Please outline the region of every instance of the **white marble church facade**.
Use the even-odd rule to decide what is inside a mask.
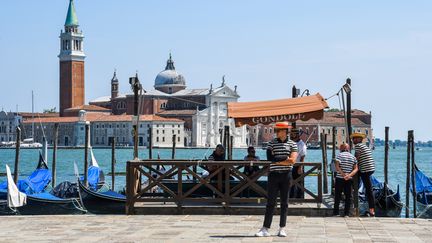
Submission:
[[[235,128],[233,120],[228,118],[227,102],[237,102],[239,96],[235,89],[234,91],[227,86],[223,82],[221,86],[215,89],[210,89],[208,94],[206,96],[206,102],[207,108],[198,111],[193,117],[192,139],[193,143],[192,146],[197,147],[214,147],[218,144],[222,144],[224,126],[229,125],[230,127],[230,135],[234,137],[233,147],[247,147],[247,140],[248,136],[246,126]]]

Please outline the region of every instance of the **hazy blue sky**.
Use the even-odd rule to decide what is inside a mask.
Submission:
[[[74,0],[81,29],[85,35],[86,70],[86,101],[110,94],[110,81],[115,67],[117,69],[121,92],[129,91],[128,76],[134,76],[136,69],[145,88],[152,88],[155,76],[164,68],[170,49],[174,58],[176,69],[185,76],[189,88],[203,88],[220,84],[222,75],[226,75],[227,83],[232,86],[237,85],[242,101],[263,100],[290,96],[292,85],[329,97],[341,87],[347,77],[351,77],[353,84],[353,107],[372,112],[374,133],[378,137],[383,137],[384,126],[390,126],[390,139],[405,138],[408,129],[415,129],[416,140],[432,140],[430,97],[431,93],[432,19],[432,1],[250,1],[206,1]],[[17,105],[21,111],[31,111],[31,90],[35,91],[35,106],[38,111],[58,105],[59,66],[58,61],[60,31],[63,27],[69,0],[5,1],[0,4],[0,106],[5,110],[15,110]],[[332,107],[340,107],[335,97],[329,102]]]

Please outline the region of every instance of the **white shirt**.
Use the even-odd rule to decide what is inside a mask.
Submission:
[[[302,157],[307,155],[307,147],[305,143],[300,139],[297,143],[298,151],[298,155],[296,161],[296,162],[300,162],[301,158]]]

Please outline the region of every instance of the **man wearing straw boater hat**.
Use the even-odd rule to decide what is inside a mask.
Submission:
[[[366,135],[362,133],[353,133],[351,136],[354,146],[355,152],[355,156],[358,162],[359,171],[359,175],[364,185],[368,202],[369,210],[367,213],[368,216],[375,216],[375,212],[374,205],[375,202],[373,192],[371,177],[375,170],[375,164],[374,160],[372,156],[372,151],[364,144],[362,142],[366,137]]]
[[[306,145],[301,138],[301,134],[300,130],[296,128],[292,128],[290,132],[290,139],[296,143],[298,150],[298,155],[296,161],[298,163],[302,163],[305,161],[305,157],[307,153],[307,147]],[[289,198],[304,198],[304,191],[299,188],[301,187],[297,186],[292,186],[290,190]],[[302,176],[303,172],[303,166],[298,165],[293,167],[292,172],[293,180],[295,180],[301,176]],[[303,179],[299,181],[300,185],[304,186],[304,179]]]
[[[276,206],[278,193],[280,193],[280,197],[281,201],[280,206],[280,227],[277,233],[278,236],[283,237],[287,236],[284,228],[286,224],[288,204],[288,195],[292,177],[292,169],[297,157],[297,153],[298,151],[296,143],[289,139],[288,131],[291,126],[286,122],[279,122],[274,125],[274,130],[276,134],[276,138],[269,142],[267,149],[267,160],[271,161],[268,177],[267,190],[268,197],[267,198],[267,204],[263,226],[259,232],[254,235],[258,237],[265,237],[270,236],[269,229],[271,225],[275,207]]]

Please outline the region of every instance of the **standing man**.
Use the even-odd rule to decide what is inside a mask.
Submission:
[[[303,163],[305,159],[305,157],[307,153],[307,147],[306,145],[300,137],[301,136],[300,131],[299,129],[293,128],[290,133],[291,140],[292,140],[297,143],[296,144],[298,148],[298,155],[296,161],[296,163]],[[304,198],[304,192],[300,187],[296,186],[292,186],[290,192],[290,198]],[[291,179],[295,180],[300,177],[303,173],[303,166],[299,165],[293,167],[292,174],[293,178]],[[304,179],[303,179],[299,181],[300,185],[304,186]]]
[[[353,183],[352,178],[358,172],[357,160],[350,152],[350,146],[344,142],[340,147],[340,152],[335,160],[335,165],[337,173],[335,181],[335,198],[333,214],[335,216],[339,215],[339,206],[341,199],[341,195],[343,191],[345,198],[344,216],[348,218],[350,214],[352,185]]]
[[[271,235],[268,231],[271,226],[275,207],[276,206],[278,193],[280,192],[281,206],[279,229],[277,235],[281,237],[287,237],[286,233],[284,229],[286,223],[288,204],[288,195],[292,177],[292,169],[297,157],[297,151],[298,151],[296,143],[289,139],[288,134],[288,129],[292,127],[286,122],[277,122],[274,128],[276,134],[276,138],[269,142],[267,149],[267,160],[271,161],[268,177],[267,190],[267,203],[265,217],[263,226],[259,232],[254,235],[258,237],[267,237]]]
[[[369,209],[368,216],[374,217],[375,215],[374,203],[375,203],[373,192],[371,177],[375,170],[375,164],[374,160],[372,156],[372,151],[364,144],[362,142],[366,135],[362,133],[353,133],[351,136],[354,145],[355,151],[355,156],[358,162],[359,171],[359,175],[364,185],[368,202]]]

